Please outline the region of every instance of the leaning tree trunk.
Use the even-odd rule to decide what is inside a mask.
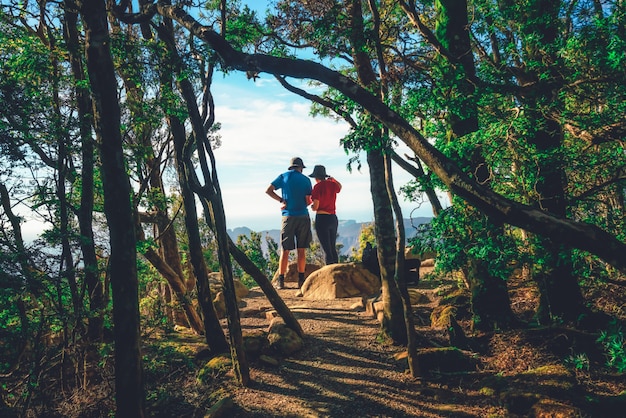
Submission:
[[[245,253],[236,246],[229,237],[229,250],[235,261],[241,266],[243,270],[251,276],[261,288],[265,295],[284,321],[286,326],[295,331],[300,337],[304,337],[304,333],[299,323],[264,273],[247,257]]]
[[[85,28],[87,66],[94,107],[94,125],[97,135],[102,167],[102,178],[104,193],[104,207],[109,229],[111,255],[109,267],[113,297],[113,314],[115,349],[115,365],[116,417],[145,417],[144,406],[145,398],[143,382],[143,370],[141,357],[137,267],[135,225],[131,200],[132,193],[129,179],[125,170],[120,123],[120,109],[117,94],[117,82],[110,47],[106,8],[104,0],[84,0],[81,11]]]
[[[207,132],[198,109],[191,83],[185,78],[180,77],[178,84],[179,90],[185,101],[189,115],[198,156],[203,177],[204,184],[192,183],[192,190],[209,206],[205,210],[205,215],[208,224],[213,225],[218,247],[218,256],[222,275],[230,343],[230,350],[236,379],[242,386],[247,386],[250,380],[249,367],[243,346],[243,341],[239,313],[236,298],[232,272],[232,265],[230,257],[225,215],[214,156],[209,139],[207,137]]]

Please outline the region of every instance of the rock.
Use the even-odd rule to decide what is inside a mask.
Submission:
[[[217,317],[220,319],[225,318],[226,314],[225,299],[223,292],[219,291],[215,296],[213,302],[214,308],[216,312]]]
[[[515,414],[515,416],[528,416],[533,406],[539,401],[540,395],[535,393],[518,391],[506,391],[500,394],[500,398],[502,403],[511,414]]]
[[[425,294],[415,289],[408,289],[408,291],[410,299],[410,304],[413,305],[423,304],[427,304],[431,303],[431,301],[429,297]]]
[[[384,302],[381,300],[377,300],[372,303],[372,308],[373,316],[378,316],[378,314],[384,311]]]
[[[267,338],[267,334],[262,330],[253,330],[242,333],[243,344],[243,348],[247,356],[254,358],[260,356],[263,350],[266,349],[268,341]]]
[[[221,272],[213,272],[209,274],[209,284],[212,294],[216,294],[223,290],[223,277]],[[239,279],[235,278],[233,280],[236,295],[238,303],[242,298],[247,297],[249,290]]]
[[[216,312],[218,319],[222,319],[226,317],[225,295],[224,295],[223,291],[219,291],[215,296],[213,302],[214,308]],[[245,301],[238,298],[237,300],[239,309],[244,307],[248,305]]]
[[[443,347],[445,348],[431,348],[419,350],[417,354],[417,359],[422,373],[426,376],[431,375],[438,372],[443,373],[453,373],[474,371],[476,368],[476,360],[463,353],[462,351],[455,348]]]
[[[445,330],[450,327],[456,313],[456,307],[452,305],[440,305],[435,307],[432,311],[430,316],[431,324],[431,328],[438,330]]]
[[[432,258],[428,258],[430,259],[424,259],[421,263],[421,267],[434,267],[435,263],[435,260]]]
[[[293,262],[288,265],[287,271],[285,275],[285,282],[293,282],[298,283],[298,276],[297,263]],[[307,263],[305,266],[305,278],[315,271],[321,268],[321,266],[317,264]],[[277,280],[278,276],[278,271],[276,271],[272,279],[272,283],[275,284]]]
[[[352,305],[351,305],[349,309],[353,311],[361,311],[365,310],[365,307],[363,299],[359,300],[361,301],[356,302]]]
[[[376,276],[356,263],[340,263],[325,266],[315,271],[308,276],[301,289],[304,299],[309,300],[326,300],[340,298],[346,298],[371,295],[380,291],[381,287],[380,279]]]
[[[279,363],[278,359],[275,358],[267,355],[261,355],[259,358],[260,361],[265,364],[276,367],[280,364]]]
[[[265,318],[270,321],[274,319],[275,318],[279,317],[279,316],[276,310],[271,310],[266,312],[265,313]]]
[[[423,260],[429,259],[433,259],[436,257],[436,253],[432,251],[424,251],[420,252],[417,248],[409,246],[408,245],[405,249],[405,259],[410,259],[415,258]]]
[[[216,356],[211,359],[199,370],[196,378],[199,383],[208,383],[216,376],[223,374],[232,367],[232,359],[227,354],[221,354]]]
[[[283,356],[288,356],[302,349],[303,345],[303,340],[295,331],[285,325],[281,318],[276,318],[269,324],[267,339],[269,343],[269,347]]]
[[[575,418],[585,416],[580,409],[574,406],[566,404],[550,399],[542,399],[533,405],[531,409],[533,417],[540,418],[551,418],[555,417],[564,418]]]

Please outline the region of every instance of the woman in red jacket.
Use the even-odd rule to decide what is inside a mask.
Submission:
[[[313,172],[308,176],[315,178],[316,183],[313,188],[311,195],[313,201],[312,210],[316,212],[315,223],[315,230],[325,255],[325,259],[326,265],[337,263],[339,260],[336,245],[338,223],[338,219],[336,215],[336,197],[343,187],[337,180],[332,177],[327,175],[325,167],[321,165],[315,165]]]

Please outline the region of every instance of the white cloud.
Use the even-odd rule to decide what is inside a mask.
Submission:
[[[216,83],[214,89],[217,121],[222,125],[221,132],[222,144],[215,152],[218,174],[224,202],[228,228],[247,226],[255,230],[280,228],[279,205],[265,194],[266,188],[277,175],[287,170],[290,159],[295,156],[301,157],[306,165],[305,174],[310,174],[314,165],[319,164],[326,166],[327,172],[337,178],[344,186],[337,200],[338,218],[343,219],[353,219],[357,221],[372,221],[373,215],[367,165],[363,155],[361,173],[354,166],[351,174],[346,168],[349,159],[339,142],[348,131],[347,124],[320,117],[314,118],[309,115],[310,103],[292,94],[278,96],[284,90],[274,82],[253,83],[240,78],[237,83]],[[397,189],[411,177],[402,170],[396,169],[393,174]],[[401,200],[404,214],[407,218],[415,205],[406,203]],[[422,208],[416,216],[431,216],[430,208]]]

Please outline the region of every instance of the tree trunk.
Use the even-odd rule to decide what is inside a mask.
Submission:
[[[478,130],[478,108],[474,95],[476,86],[468,80],[474,80],[476,71],[472,53],[468,28],[467,1],[450,0],[437,0],[436,4],[438,15],[436,30],[437,38],[449,53],[442,64],[450,86],[450,98],[448,106],[449,140],[454,142],[463,136]],[[492,330],[497,327],[507,327],[517,322],[510,307],[510,302],[506,282],[492,275],[485,264],[488,260],[480,260],[467,255],[466,278],[470,288],[474,327],[483,330]],[[478,224],[486,224],[488,228],[475,234],[492,235],[490,242],[495,243],[504,233],[502,225],[495,225],[481,213],[477,213],[464,201],[460,209],[467,223],[466,228],[471,229],[472,220],[478,219]],[[490,185],[490,174],[479,146],[469,158],[458,163],[466,166],[480,184]],[[486,245],[483,240],[479,240],[476,245]],[[460,61],[461,67],[455,64]]]
[[[97,134],[102,164],[102,177],[104,192],[104,206],[109,228],[111,254],[109,268],[113,298],[113,312],[115,351],[115,370],[116,416],[123,417],[145,417],[144,402],[143,370],[141,358],[137,267],[136,262],[136,242],[130,182],[125,170],[120,124],[120,111],[117,93],[117,85],[110,47],[110,41],[105,4],[103,0],[85,0],[82,6],[82,13],[85,29],[87,65],[94,106],[94,126]]]
[[[535,120],[535,133],[529,133],[528,142],[537,150],[537,176],[534,188],[537,195],[535,202],[537,208],[560,218],[567,218],[567,207],[565,190],[567,182],[560,151],[563,139],[563,132],[559,122],[546,116],[552,113],[548,110],[559,102],[558,94],[563,83],[562,75],[550,70],[549,64],[558,60],[545,45],[553,44],[559,36],[556,28],[548,23],[559,19],[559,5],[547,0],[535,0],[525,8],[527,15],[522,17],[526,23],[521,30],[533,35],[523,47],[528,56],[526,60],[541,63],[547,67],[530,70],[520,80],[520,84],[531,85],[528,94],[520,98],[520,102],[529,104],[530,118]],[[576,279],[573,275],[571,252],[563,243],[550,239],[540,238],[536,256],[543,258],[546,262],[534,276],[540,292],[540,302],[537,313],[537,318],[540,322],[545,323],[555,317],[568,321],[576,321],[585,310],[584,302],[580,288]],[[539,72],[551,74],[547,82],[540,82]]]
[[[233,366],[235,375],[240,384],[248,387],[250,379],[249,372],[249,367],[243,346],[240,319],[233,280],[231,263],[228,243],[229,239],[227,232],[223,206],[218,187],[218,192],[213,194],[210,204],[210,216],[214,223],[216,235],[218,242],[218,257],[224,282],[223,290],[225,297],[225,301],[229,331],[231,356],[233,360]]]
[[[401,344],[407,344],[407,338],[401,294],[394,279],[396,263],[396,240],[392,208],[385,182],[385,170],[383,153],[379,150],[367,151],[367,159],[370,177],[370,187],[374,211],[374,232],[376,237],[377,251],[381,275],[382,295],[384,310],[383,320],[381,325],[383,332],[395,342]]]
[[[191,183],[192,189],[199,196],[205,207],[205,215],[208,224],[213,226],[218,246],[218,257],[224,284],[223,290],[224,292],[230,343],[230,350],[233,363],[233,368],[237,381],[244,386],[248,386],[250,380],[249,367],[243,347],[243,341],[232,273],[232,265],[229,250],[229,237],[227,231],[223,204],[214,156],[203,121],[200,115],[191,83],[185,78],[179,77],[178,86],[187,108],[195,142],[195,147],[203,175],[204,185],[200,185],[195,177]],[[171,39],[163,32],[159,33],[165,35],[164,40],[171,42]]]
[[[400,293],[394,280],[396,257],[393,215],[385,181],[384,159],[381,148],[384,142],[382,128],[376,127],[372,120],[371,127],[375,137],[370,139],[372,144],[366,151],[370,177],[370,187],[374,210],[374,220],[378,259],[380,267],[384,313],[381,325],[382,331],[396,343],[406,344],[406,331]],[[347,6],[352,20],[350,36],[352,55],[359,82],[362,86],[374,90],[379,90],[379,95],[383,95],[369,56],[366,52],[366,44],[362,11],[360,0],[353,0]]]
[[[391,205],[395,214],[396,224],[396,259],[394,280],[397,284],[401,296],[403,312],[404,317],[409,370],[412,377],[420,377],[422,374],[417,355],[417,341],[414,322],[414,314],[406,282],[405,253],[405,244],[406,240],[403,216],[393,185],[393,180],[391,166],[391,157],[385,156],[385,170],[386,174],[385,178],[388,194],[391,200]]]
[[[229,352],[229,346],[213,304],[213,299],[209,285],[208,270],[203,253],[199,228],[195,197],[189,185],[189,170],[193,170],[193,164],[190,158],[185,153],[186,136],[184,127],[176,117],[170,115],[168,118],[173,137],[176,154],[176,166],[184,207],[185,226],[189,243],[189,254],[190,260],[196,280],[196,285],[198,293],[198,300],[203,313],[203,317],[205,332],[205,339],[212,353]]]
[[[176,271],[153,249],[148,248],[143,256],[152,264],[159,273],[167,282],[174,293],[177,301],[179,301],[192,329],[199,334],[203,334],[204,330],[202,321],[192,304],[190,299],[187,294],[187,290],[184,282]],[[139,226],[138,228],[138,234],[142,234]]]
[[[432,183],[430,176],[424,170],[421,161],[416,157],[412,158],[406,157],[415,163],[417,167],[415,167],[410,164],[394,151],[392,151],[391,158],[402,168],[410,174],[414,176],[419,183],[423,191],[426,195],[431,205],[434,217],[438,216],[442,212],[443,207]]]
[[[300,337],[304,337],[304,333],[299,323],[275,289],[270,281],[260,269],[247,257],[245,253],[238,248],[229,237],[229,251],[237,263],[241,266],[243,270],[251,276],[261,288],[265,295],[284,321],[286,326],[295,331]]]
[[[198,334],[204,334],[203,324],[190,299],[182,266],[176,237],[167,210],[167,204],[163,199],[153,198],[149,209],[152,215],[151,219],[155,227],[154,235],[159,245],[159,251],[149,249],[144,255],[166,280],[181,308],[175,307],[171,315],[175,323],[183,323],[190,326],[192,330]],[[154,127],[148,123],[135,123],[133,127],[136,142],[141,146],[145,153],[140,160],[144,165],[146,173],[145,183],[148,187],[148,193],[153,196],[166,196],[162,180],[161,161],[156,158],[152,141],[154,134]],[[127,102],[132,118],[146,121],[143,86],[137,83],[127,64],[119,70],[126,89]],[[138,240],[146,240],[140,223],[137,227]],[[113,19],[113,33],[121,34],[122,30]],[[139,217],[140,222],[144,221],[144,217]],[[144,32],[150,37],[150,32]]]
[[[77,108],[80,126],[82,167],[81,174],[81,186],[80,207],[77,214],[81,238],[80,243],[84,267],[83,272],[88,295],[90,313],[88,317],[88,338],[92,341],[100,341],[103,335],[104,319],[104,310],[106,306],[103,284],[99,272],[93,230],[94,182],[94,141],[91,132],[93,117],[91,100],[89,96],[89,89],[81,83],[87,79],[80,54],[79,35],[77,28],[78,14],[74,11],[73,2],[65,0],[65,9],[64,36],[69,54],[69,58],[75,82]]]

